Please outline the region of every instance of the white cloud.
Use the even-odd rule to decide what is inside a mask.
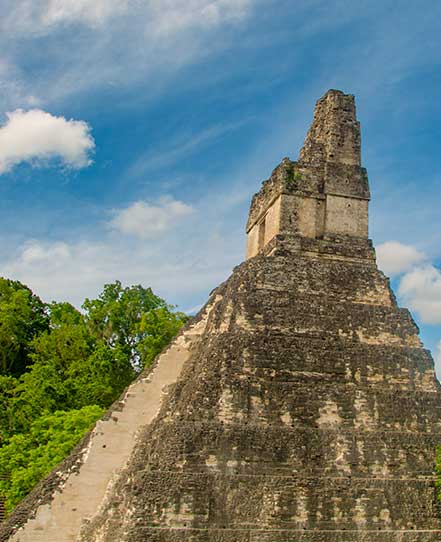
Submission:
[[[46,265],[48,259],[56,263],[68,259],[71,255],[70,247],[66,243],[62,242],[53,243],[52,245],[47,246],[35,241],[30,241],[23,246],[20,258],[23,264],[28,265],[39,265],[41,264]]]
[[[38,165],[52,158],[59,158],[64,164],[74,168],[81,168],[91,164],[90,155],[95,146],[94,141],[90,133],[90,126],[84,121],[67,120],[63,117],[57,117],[39,109],[34,109],[26,111],[17,108],[16,112],[6,113],[7,121],[0,129],[0,174],[7,172],[20,162],[31,162]]]
[[[122,255],[120,251],[112,252],[111,247],[103,244],[84,241],[76,243],[56,242],[46,242],[38,240],[32,240],[20,247],[14,257],[0,267],[0,275],[7,277],[13,277],[28,285],[41,297],[46,301],[57,300],[66,300],[80,306],[86,296],[99,292],[105,282],[111,282],[122,275],[117,272],[123,268],[123,261],[118,266],[118,257]]]
[[[103,22],[110,17],[120,14],[126,11],[129,4],[129,0],[48,0],[40,3],[40,20],[43,25],[53,25],[62,23],[77,22],[81,22],[92,25]]]
[[[398,294],[407,306],[419,315],[421,322],[428,324],[441,324],[441,271],[432,265],[428,264],[421,267],[418,267],[405,274],[401,280],[398,290]]]
[[[423,262],[426,258],[425,254],[419,251],[414,246],[406,245],[396,241],[388,241],[378,246],[376,250],[378,265],[386,274],[391,276],[403,273],[410,270],[417,264]]]
[[[436,347],[435,356],[434,354],[435,367],[437,374],[441,374],[441,340],[440,340],[437,345]]]
[[[377,258],[380,269],[390,276],[401,275],[397,292],[401,303],[417,314],[421,322],[427,324],[441,324],[441,271],[428,262],[426,255],[412,246],[403,244],[396,241],[388,241],[377,247]]]
[[[181,201],[165,197],[160,199],[158,203],[154,204],[146,201],[137,201],[125,208],[114,211],[115,216],[109,223],[111,227],[122,233],[133,235],[140,238],[151,238],[163,233],[176,225],[179,220],[193,213],[194,209],[189,205]]]

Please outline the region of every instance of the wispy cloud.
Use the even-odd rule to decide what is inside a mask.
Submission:
[[[95,28],[112,18],[120,16],[128,12],[132,15],[142,16],[156,35],[170,36],[188,28],[212,26],[239,19],[246,15],[252,0],[162,0],[158,2],[154,0],[147,0],[143,2],[136,0],[15,0],[8,3],[10,8],[5,10],[6,15],[4,26],[10,35],[23,33],[40,35],[55,31],[57,26],[61,25],[65,27],[72,24],[81,24]]]
[[[5,88],[21,87],[23,95],[33,95],[47,103],[67,98],[72,94],[98,88],[116,86],[124,87],[139,81],[150,82],[150,93],[163,82],[159,74],[167,78],[184,66],[219,49],[228,46],[228,40],[219,39],[219,32],[241,22],[250,14],[254,0],[152,0],[143,2],[135,0],[5,0],[6,6],[1,9],[6,15],[0,21],[0,44],[3,59],[14,69],[4,75],[3,84]],[[44,52],[46,70],[29,70],[33,60],[41,62],[39,55]],[[13,93],[0,99],[9,106],[22,107],[24,103],[17,103]],[[25,37],[28,48],[24,54],[23,47],[15,47],[16,42],[22,44]],[[32,43],[38,38],[38,49],[32,49]],[[62,30],[62,44],[59,38]]]
[[[236,130],[244,126],[251,119],[242,119],[236,122],[218,124],[214,125],[195,133],[179,133],[173,140],[167,140],[166,145],[154,148],[143,153],[129,167],[126,174],[130,176],[141,176],[153,170],[157,170],[165,167],[169,168],[183,158],[188,158],[193,154],[200,151],[209,144],[213,144],[223,136]]]
[[[129,6],[129,0],[44,0],[38,7],[38,2],[33,1],[33,9],[41,25],[49,27],[53,25],[79,22],[90,25],[103,24],[108,18],[113,17],[125,12]]]
[[[7,122],[0,129],[0,174],[7,172],[20,162],[30,162],[39,165],[54,157],[60,159],[63,164],[76,169],[84,167],[91,163],[90,155],[95,146],[90,127],[85,121],[67,120],[63,117],[56,117],[47,112],[37,109],[26,111],[18,110],[6,114]]]
[[[142,239],[156,237],[177,225],[179,221],[193,213],[194,211],[193,207],[181,201],[166,197],[162,197],[158,202],[154,203],[146,201],[137,201],[125,208],[115,210],[113,219],[110,221],[109,226],[118,231],[124,234],[133,235]]]
[[[158,36],[170,36],[182,31],[197,27],[202,28],[215,26],[227,22],[233,22],[239,20],[247,15],[252,2],[252,0],[216,0],[212,1],[202,0],[164,0],[160,3],[151,2],[151,13],[155,22],[152,28]]]
[[[94,27],[103,23],[108,19],[125,12],[129,6],[130,0],[17,0],[9,3],[9,9],[5,8],[4,27],[10,35],[17,34],[38,35],[40,36],[54,31],[57,26],[61,25],[65,26],[78,23]]]

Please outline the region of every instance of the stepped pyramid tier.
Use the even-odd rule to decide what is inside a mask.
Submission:
[[[387,278],[377,268],[367,228],[369,192],[366,172],[360,165],[360,134],[353,97],[331,89],[317,104],[314,119],[297,162],[284,159],[253,199],[248,224],[247,260],[236,268],[230,278],[213,291],[206,306],[156,362],[150,372],[142,375],[74,452],[23,503],[2,530],[1,541],[162,542],[433,542],[441,540],[441,515],[436,494],[433,471],[435,448],[441,441],[441,392],[430,353],[422,347],[411,313],[398,307]]]

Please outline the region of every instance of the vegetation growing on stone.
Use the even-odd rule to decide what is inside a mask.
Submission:
[[[125,288],[117,281],[104,287],[103,292],[95,299],[85,299],[82,313],[67,302],[45,304],[20,282],[0,278],[0,495],[9,511],[45,476],[68,454],[95,422],[143,368],[148,367],[156,356],[176,334],[188,317],[176,311],[149,289],[139,285]]]
[[[301,173],[297,171],[293,170],[291,175],[288,180],[289,182],[294,183],[295,183],[302,180],[303,179]]]
[[[285,169],[286,181],[288,184],[288,186],[295,186],[299,181],[303,180],[302,174],[298,171],[295,169],[296,165],[295,163],[287,160],[283,162],[283,165]]]

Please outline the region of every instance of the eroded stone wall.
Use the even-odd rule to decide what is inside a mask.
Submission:
[[[299,160],[303,162],[322,165],[325,161],[352,166],[360,166],[360,127],[356,117],[355,101],[353,95],[347,95],[337,90],[330,90],[316,103],[313,122],[307,134],[304,145],[300,152]]]
[[[83,542],[262,542],[433,542],[441,540],[441,521],[434,487],[433,464],[435,446],[441,441],[441,397],[430,354],[422,348],[416,327],[408,311],[398,308],[385,276],[377,270],[368,241],[361,242],[357,250],[342,237],[338,255],[333,257],[329,240],[316,241],[295,251],[280,240],[273,256],[257,256],[236,269],[231,278],[213,294],[223,297],[211,314],[203,337],[158,415],[137,444],[130,463],[113,488],[105,505],[83,533]]]
[[[286,158],[282,162],[273,172],[270,178],[264,182],[260,191],[253,199],[247,226],[247,258],[254,257],[278,234],[294,234],[311,238],[319,238],[329,235],[343,235],[368,238],[368,204],[370,196],[366,170],[360,166],[360,127],[356,117],[354,97],[332,90],[317,102],[314,119],[297,162],[293,162]],[[281,197],[281,211],[278,220],[273,220],[274,205]],[[258,234],[267,220],[270,226],[262,242]]]

